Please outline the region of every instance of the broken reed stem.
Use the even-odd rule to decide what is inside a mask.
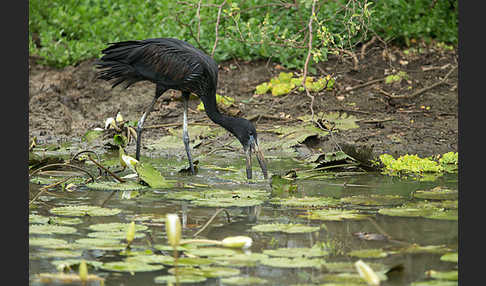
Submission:
[[[215,41],[212,49],[211,56],[212,57],[214,57],[215,50],[219,39],[218,35],[220,19],[221,17],[221,12],[223,7],[226,3],[226,0],[218,6],[218,11],[216,24],[215,31]]]
[[[199,231],[196,232],[193,236],[193,237],[197,237],[202,231],[204,231],[215,218],[220,212],[224,211],[226,213],[228,222],[230,222],[230,216],[227,210],[223,208],[222,209],[218,209]]]
[[[312,27],[312,23],[315,16],[315,10],[316,0],[313,0],[310,19],[309,18],[308,26],[309,36],[308,47],[308,51],[304,67],[304,72],[302,84],[305,90],[307,96],[311,98],[311,103],[310,107],[311,111],[311,116],[312,114],[311,120],[314,121],[314,111],[313,107],[314,103],[314,96],[310,94],[310,93],[307,86],[306,85],[306,80],[308,71],[308,67],[312,50],[312,42],[313,38]]]
[[[93,162],[96,166],[102,169],[108,173],[117,180],[121,183],[125,182],[126,181],[122,179],[105,167],[100,164],[95,160],[93,159],[88,155],[88,159]]]

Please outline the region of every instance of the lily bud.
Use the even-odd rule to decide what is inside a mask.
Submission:
[[[88,275],[88,271],[86,262],[83,260],[82,260],[79,266],[79,276],[81,281],[87,281]]]
[[[176,247],[179,245],[181,238],[181,224],[179,218],[177,214],[167,214],[166,217],[166,223],[165,225],[168,242],[172,247]]]
[[[136,172],[135,167],[139,162],[139,161],[132,157],[124,154],[121,154],[121,161],[128,167],[133,171]]]
[[[118,112],[116,116],[116,122],[122,122],[123,120],[123,118],[120,112]]]
[[[230,248],[239,248],[246,249],[252,246],[252,240],[250,237],[244,236],[235,236],[233,237],[228,237],[224,239],[221,241],[222,245],[222,246]]]
[[[115,121],[116,120],[112,117],[110,117],[106,119],[105,124],[105,129],[108,129],[109,127],[116,126]]]
[[[128,245],[130,245],[133,240],[135,236],[135,223],[136,222],[132,221],[129,226],[127,231],[126,238]]]
[[[380,279],[370,266],[361,260],[357,260],[359,261],[355,262],[355,266],[360,276],[366,281],[368,285],[376,286],[380,285]]]

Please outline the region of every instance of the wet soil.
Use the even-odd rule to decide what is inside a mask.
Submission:
[[[315,113],[337,111],[354,115],[359,119],[359,128],[334,133],[332,141],[329,136],[303,142],[312,151],[326,152],[336,150],[336,143],[372,147],[375,154],[389,153],[395,156],[406,154],[417,154],[421,156],[428,156],[458,150],[458,90],[457,51],[440,48],[433,44],[429,45],[421,44],[414,47],[421,52],[405,52],[403,48],[384,46],[377,44],[364,50],[363,57],[359,49],[355,52],[356,62],[351,55],[330,56],[327,62],[318,63],[316,71],[318,76],[331,75],[337,79],[334,90],[315,93],[312,107]],[[81,137],[90,129],[97,127],[103,128],[105,119],[116,115],[119,109],[126,120],[138,120],[154,96],[155,86],[149,82],[140,82],[127,89],[118,88],[112,89],[109,83],[95,79],[94,59],[85,61],[75,66],[58,69],[37,65],[35,58],[29,58],[29,138],[36,136],[39,143],[54,143]],[[304,92],[294,91],[287,95],[275,97],[270,94],[255,96],[255,86],[287,70],[278,64],[270,61],[257,61],[247,62],[232,60],[220,63],[219,71],[218,94],[235,97],[235,103],[222,112],[252,120],[256,124],[260,140],[270,140],[276,135],[265,130],[276,125],[298,125],[303,124],[296,117],[311,113],[311,100]],[[144,132],[144,140],[153,140],[167,133],[166,126],[172,123],[182,123],[182,105],[178,91],[167,91],[159,100],[145,124],[149,131]],[[202,111],[197,111],[198,99],[194,98],[190,103],[189,122],[213,124]],[[404,70],[409,76],[399,83],[386,84],[383,77]],[[230,140],[230,136],[223,136],[222,140]],[[135,148],[132,142],[129,148]]]

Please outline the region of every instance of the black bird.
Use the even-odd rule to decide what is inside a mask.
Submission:
[[[181,40],[170,38],[155,38],[153,39],[139,40],[110,43],[108,47],[102,51],[103,55],[95,64],[99,70],[96,78],[112,81],[112,88],[124,82],[124,89],[137,82],[146,80],[156,84],[155,96],[138,122],[137,128],[136,159],[139,160],[140,156],[141,135],[144,122],[151,111],[158,98],[166,91],[170,89],[181,91],[183,100],[183,140],[192,174],[195,173],[189,146],[189,138],[187,128],[187,115],[189,95],[195,93],[203,103],[208,117],[214,122],[220,125],[235,136],[241,143],[246,155],[246,171],[248,180],[252,178],[251,159],[252,152],[255,152],[265,179],[268,177],[266,165],[263,154],[259,148],[256,129],[252,123],[246,119],[227,116],[220,113],[216,103],[216,91],[218,76],[218,67],[216,62],[204,52]]]

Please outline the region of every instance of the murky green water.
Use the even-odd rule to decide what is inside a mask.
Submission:
[[[347,254],[353,250],[381,248],[389,253],[385,258],[363,258],[364,262],[384,264],[387,269],[399,265],[403,266],[402,270],[389,275],[381,285],[407,285],[412,282],[429,280],[424,273],[429,270],[444,271],[457,270],[457,263],[443,261],[439,258],[446,252],[457,252],[458,240],[458,220],[447,220],[416,217],[399,217],[377,214],[379,207],[359,206],[354,208],[370,215],[370,219],[333,221],[310,220],[305,217],[306,209],[283,207],[266,202],[261,205],[241,208],[235,207],[227,208],[232,220],[228,223],[224,213],[220,213],[211,224],[200,236],[209,239],[222,239],[229,236],[242,235],[250,236],[253,240],[251,252],[260,253],[267,249],[305,247],[311,247],[317,244],[324,245],[331,254],[322,258],[327,262],[354,262],[360,259]],[[84,187],[79,187],[72,191],[53,191],[40,196],[28,213],[49,217],[56,216],[48,212],[54,207],[66,205],[91,205],[122,209],[118,215],[102,217],[81,217],[82,222],[71,226],[76,228],[77,232],[73,234],[30,234],[30,238],[39,237],[48,237],[64,239],[69,243],[88,236],[90,225],[111,222],[127,223],[144,215],[149,215],[151,219],[138,220],[136,224],[144,224],[148,226],[145,237],[133,241],[133,249],[157,251],[149,245],[166,244],[164,223],[154,218],[162,218],[168,213],[177,213],[183,220],[183,238],[191,238],[218,208],[196,207],[189,201],[168,200],[164,198],[165,193],[185,190],[232,189],[265,190],[271,195],[272,187],[262,180],[249,184],[245,183],[244,162],[242,158],[235,158],[236,166],[225,157],[216,155],[200,161],[198,176],[185,176],[177,173],[178,169],[185,167],[185,159],[146,159],[152,164],[168,179],[178,180],[180,186],[175,188],[134,192],[107,192],[90,190]],[[318,196],[339,198],[358,195],[387,194],[398,195],[410,199],[411,193],[417,190],[431,189],[437,186],[458,190],[457,174],[444,175],[431,183],[385,176],[375,173],[359,175],[330,177],[323,179],[296,181],[297,190],[296,197]],[[265,285],[317,285],[325,283],[332,275],[325,268],[287,268],[266,266],[258,263],[252,267],[238,267],[241,276],[259,277],[268,281]],[[89,268],[90,273],[105,278],[105,285],[166,285],[154,283],[154,277],[167,274],[167,265],[164,269],[150,272],[122,273]],[[37,273],[54,273],[58,271],[52,262],[64,258],[47,255],[54,250],[31,245],[29,249],[29,270],[31,285],[45,285],[35,279]],[[303,234],[265,233],[251,231],[251,226],[269,223],[299,223],[312,226],[321,226],[320,230]],[[120,255],[118,251],[107,251],[95,249],[85,250],[81,254],[83,259],[103,262],[123,260],[126,256]],[[282,173],[299,165],[291,159],[268,158],[270,174]],[[450,250],[436,253],[424,252],[417,253],[391,252],[403,249],[413,244],[424,246],[440,246]],[[388,234],[389,240],[361,240],[355,233]],[[209,278],[206,282],[181,285],[230,285],[222,282],[221,278]],[[38,192],[39,185],[30,184],[31,197]],[[217,170],[209,165],[237,170]],[[256,167],[253,172],[260,178],[261,174]],[[182,188],[182,183],[198,187]],[[77,266],[72,272],[77,274]],[[210,186],[204,187],[197,184]]]

